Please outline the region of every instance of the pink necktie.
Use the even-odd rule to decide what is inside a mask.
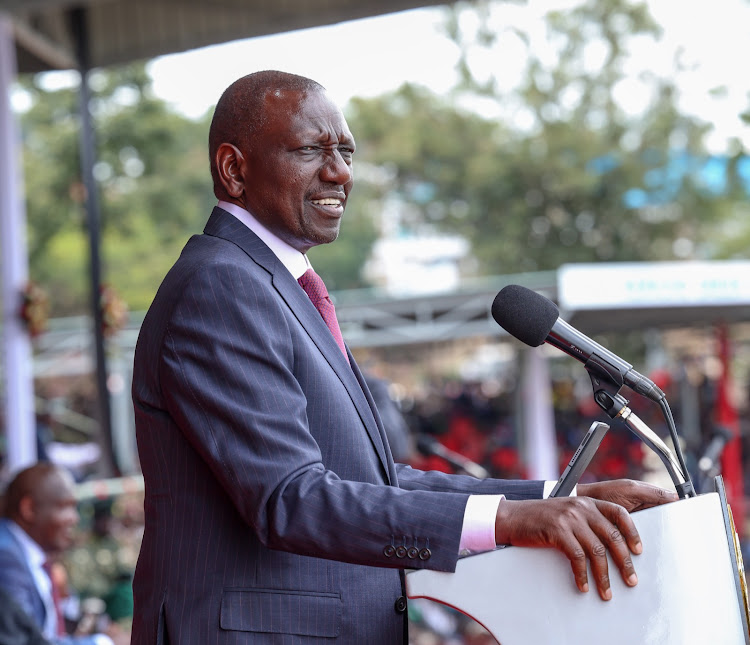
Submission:
[[[42,565],[42,567],[49,577],[51,584],[51,589],[54,606],[56,614],[57,630],[57,634],[63,637],[66,633],[64,619],[62,612],[62,601],[59,587],[52,572],[52,567],[50,561],[45,561]]]
[[[336,317],[334,305],[330,298],[323,280],[315,273],[313,269],[308,269],[298,280],[298,282],[318,310],[324,321],[328,327],[347,361],[349,361],[340,328]]]

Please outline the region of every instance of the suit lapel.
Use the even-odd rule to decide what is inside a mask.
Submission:
[[[369,435],[386,475],[390,476],[385,449],[373,411],[353,370],[356,364],[350,353],[351,366],[346,360],[327,326],[305,292],[285,269],[274,274],[273,283],[280,295],[287,303],[291,310],[337,375],[349,394]]]
[[[216,206],[205,228],[205,233],[225,239],[239,246],[258,264],[269,272],[274,287],[303,327],[341,381],[355,406],[368,434],[388,480],[392,480],[392,461],[387,457],[381,430],[376,419],[376,413],[364,392],[353,357],[350,355],[351,366],[347,363],[330,331],[317,310],[301,287],[272,251],[248,228],[233,216]]]

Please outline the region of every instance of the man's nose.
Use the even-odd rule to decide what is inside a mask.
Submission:
[[[352,170],[351,163],[346,161],[338,150],[333,150],[328,156],[324,165],[321,171],[321,180],[339,185],[344,185],[350,182],[352,178]]]

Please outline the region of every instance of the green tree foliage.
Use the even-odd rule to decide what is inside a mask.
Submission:
[[[735,257],[744,253],[725,231],[748,230],[747,218],[740,224],[738,198],[746,199],[747,183],[740,185],[736,166],[743,156],[736,153],[726,172],[734,181],[734,191],[719,191],[706,180],[706,164],[712,161],[703,144],[708,125],[677,111],[673,82],[648,73],[639,80],[652,91],[650,103],[637,117],[625,112],[615,98],[628,89],[625,71],[626,52],[638,39],[656,37],[660,32],[643,5],[623,0],[590,0],[569,11],[548,13],[546,42],[551,49],[543,55],[534,50],[531,38],[511,25],[500,31],[488,25],[495,3],[463,4],[452,8],[446,28],[461,50],[461,80],[449,103],[415,86],[405,86],[391,96],[352,101],[350,122],[365,162],[387,170],[393,182],[381,190],[381,198],[396,195],[403,211],[402,226],[416,230],[427,227],[460,232],[471,240],[481,273],[506,273],[557,268],[562,262],[624,261]],[[525,70],[521,81],[513,90],[503,90],[493,74],[477,79],[469,62],[478,49],[497,57],[497,67],[502,66],[503,42],[525,45]],[[499,117],[490,119],[456,107],[469,99],[492,105]],[[477,26],[471,34],[464,27],[467,12]]]
[[[206,148],[208,121],[192,121],[176,114],[150,94],[150,80],[142,63],[92,74],[92,110],[96,127],[97,159],[95,170],[101,207],[103,281],[114,286],[133,311],[147,308],[164,273],[176,258],[188,235],[200,231],[215,200],[212,194]],[[41,77],[23,78],[22,86],[30,98],[31,107],[21,115],[28,222],[31,277],[50,291],[53,315],[81,314],[89,311],[89,256],[79,158],[77,89],[44,90]]]

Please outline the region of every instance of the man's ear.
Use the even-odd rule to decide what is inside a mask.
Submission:
[[[234,145],[227,143],[223,143],[218,148],[216,154],[216,165],[221,183],[228,195],[236,199],[240,199],[245,191],[243,171],[245,160],[239,149]]]
[[[28,524],[33,522],[35,514],[34,501],[30,495],[26,495],[20,499],[18,506],[18,514],[21,519]]]

